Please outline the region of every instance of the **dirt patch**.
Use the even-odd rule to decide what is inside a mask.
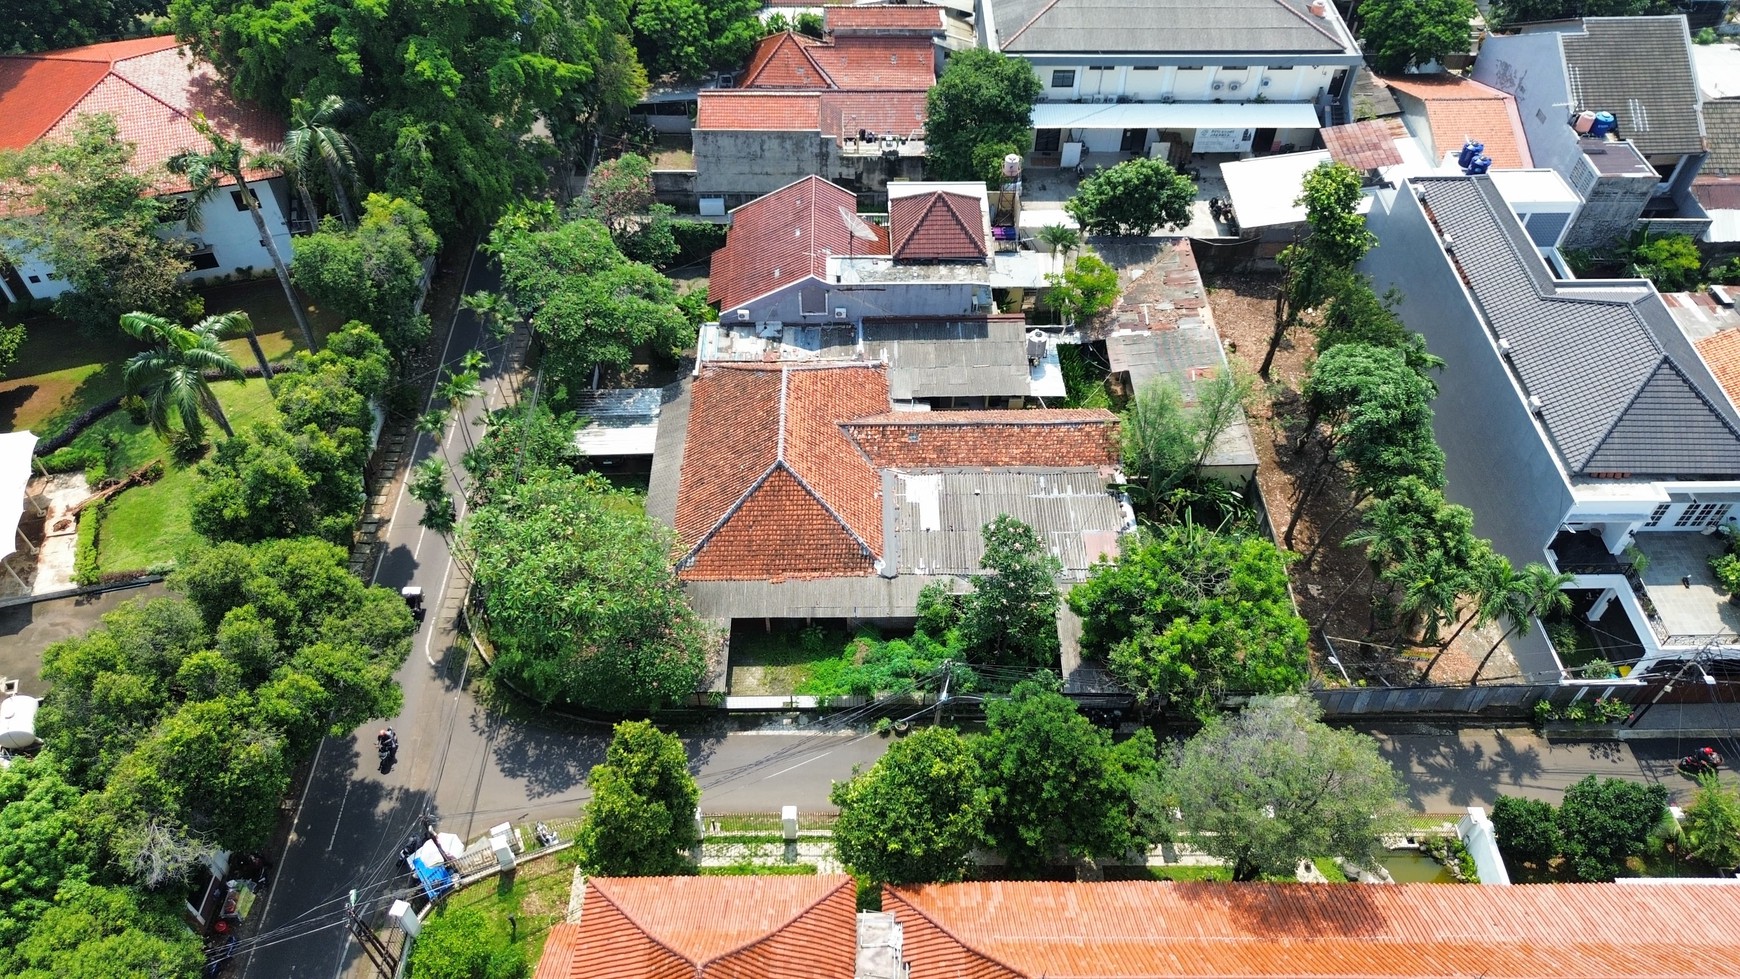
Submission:
[[[1299,610],[1313,628],[1313,667],[1324,682],[1343,683],[1342,672],[1327,660],[1332,650],[1352,681],[1399,685],[1416,682],[1436,655],[1429,677],[1433,683],[1465,683],[1500,636],[1504,625],[1468,626],[1440,657],[1438,647],[1418,649],[1401,645],[1382,614],[1387,589],[1375,583],[1362,549],[1344,547],[1339,542],[1357,527],[1358,514],[1349,510],[1352,499],[1346,479],[1337,475],[1308,501],[1293,530],[1293,550],[1302,557],[1289,568]],[[1298,327],[1282,341],[1271,368],[1271,376],[1249,418],[1259,460],[1257,478],[1271,523],[1283,547],[1301,482],[1316,462],[1316,448],[1298,451],[1305,421],[1300,391],[1315,355],[1315,337],[1309,327]],[[1228,353],[1254,372],[1261,363],[1273,329],[1279,272],[1206,273],[1209,304]],[[1481,673],[1484,679],[1516,674],[1515,662],[1503,646]]]

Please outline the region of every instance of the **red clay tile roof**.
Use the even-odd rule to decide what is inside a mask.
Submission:
[[[820,114],[820,126],[823,133],[834,136],[856,136],[860,128],[883,135],[922,136],[927,113],[927,90],[916,89],[911,91],[857,92],[829,92],[822,95]]]
[[[1433,151],[1438,158],[1460,150],[1466,138],[1485,143],[1485,154],[1492,159],[1494,167],[1503,169],[1528,168],[1533,166],[1514,97],[1470,79],[1448,74],[1383,76],[1376,80],[1393,90],[1418,99],[1424,104],[1434,146]]]
[[[978,200],[967,195],[938,191],[893,199],[889,206],[892,257],[898,260],[983,260],[989,253],[984,222]]]
[[[1740,177],[1700,174],[1693,182],[1692,193],[1702,206],[1708,209],[1740,209]]]
[[[831,89],[837,87],[824,68],[811,56],[810,49],[822,43],[789,30],[766,37],[758,42],[738,87],[744,89]]]
[[[1545,884],[1507,887],[1421,884],[1385,886],[1139,882],[1070,883],[985,882],[884,890],[883,907],[901,922],[912,979],[939,977],[1096,977],[1202,977],[1206,979],[1434,979],[1455,976],[1501,979],[1684,979],[1735,975],[1740,949],[1740,924],[1729,889],[1695,885]]]
[[[820,131],[821,97],[818,93],[790,92],[768,92],[737,90],[707,90],[699,93],[696,129],[734,131]]]
[[[941,8],[925,5],[893,6],[825,6],[823,13],[826,29],[837,34],[843,32],[885,33],[894,32],[923,32],[934,35],[942,35],[944,28]]]
[[[884,544],[879,477],[842,431],[843,421],[889,410],[886,368],[880,364],[745,364],[709,364],[692,385],[688,438],[680,472],[676,514],[680,576],[688,580],[769,580],[873,574]]]
[[[212,69],[178,53],[174,37],[152,37],[35,54],[0,57],[0,149],[19,149],[43,138],[56,139],[68,135],[80,115],[106,113],[115,117],[120,137],[137,145],[130,169],[141,174],[158,168],[179,152],[208,146],[191,124],[198,112],[253,153],[281,144],[285,131],[284,124],[254,104],[235,101]],[[171,177],[159,183],[160,193],[186,191],[186,182]],[[249,171],[250,178],[270,176],[273,171]]]
[[[552,928],[534,979],[760,979],[776,975],[793,979],[852,979],[856,957],[856,888],[851,876],[817,876],[594,878],[588,880],[579,923]]]
[[[893,412],[853,419],[845,426],[851,437],[878,468],[995,467],[1100,467],[1116,465],[1120,456],[1116,440],[1116,415],[1103,409],[1016,410]]]
[[[714,254],[710,281],[711,299],[726,311],[806,278],[825,276],[827,258],[832,254],[888,255],[887,231],[856,216],[855,194],[812,174],[734,210],[726,245]]]
[[[935,46],[931,40],[921,37],[864,36],[849,35],[838,37],[833,43],[810,46],[806,51],[834,82],[833,88],[849,91],[927,89],[937,80]]]
[[[1695,348],[1708,367],[1722,389],[1735,404],[1740,405],[1740,329],[1728,329],[1694,341]]]
[[[1395,137],[1388,120],[1373,119],[1321,129],[1325,145],[1334,160],[1362,170],[1375,169],[1402,163],[1403,159],[1394,142]]]

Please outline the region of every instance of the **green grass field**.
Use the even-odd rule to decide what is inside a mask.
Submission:
[[[472,908],[483,914],[493,933],[517,938],[529,963],[535,966],[541,956],[550,928],[565,919],[573,874],[574,861],[566,858],[575,851],[570,850],[558,855],[520,864],[512,874],[483,881],[449,895],[437,915],[461,908]],[[517,930],[512,929],[507,920],[510,915],[518,920]]]

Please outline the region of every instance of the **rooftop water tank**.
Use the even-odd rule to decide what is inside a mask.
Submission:
[[[1019,177],[1022,172],[1022,159],[1020,155],[1011,153],[1004,157],[1002,165],[1002,174],[1007,180]]]
[[[1490,156],[1481,155],[1470,161],[1468,165],[1463,168],[1466,175],[1478,175],[1487,173],[1492,163]]]
[[[1468,140],[1464,144],[1458,156],[1457,165],[1463,168],[1467,168],[1471,162],[1484,151],[1484,143]]]
[[[1588,135],[1595,124],[1596,113],[1586,110],[1576,114],[1573,118],[1572,125],[1575,131],[1581,135]]]
[[[16,694],[0,702],[0,749],[18,751],[31,747],[38,741],[34,728],[34,724],[39,702],[36,698],[20,694]]]
[[[1596,137],[1603,137],[1616,131],[1617,127],[1617,121],[1613,113],[1602,111],[1596,113],[1589,135]]]

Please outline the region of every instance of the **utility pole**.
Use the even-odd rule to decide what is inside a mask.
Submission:
[[[1663,698],[1684,675],[1688,669],[1695,665],[1704,673],[1701,662],[1709,653],[1717,641],[1713,639],[1697,650],[1684,662],[1679,670],[1663,685],[1649,702],[1629,716],[1624,723],[1627,728],[1635,727],[1647,711]],[[1715,682],[1705,673],[1707,683]]]
[[[933,717],[933,727],[941,724],[943,709],[949,697],[949,684],[952,677],[952,660],[945,660],[941,665],[944,675],[944,682],[936,706],[936,711]]]
[[[440,856],[443,867],[456,876],[458,876],[458,871],[452,864],[449,857],[441,843],[433,823],[426,813],[421,817],[427,838],[435,844],[437,852]]]
[[[398,959],[374,931],[362,919],[356,908],[356,890],[352,889],[346,911],[352,932],[382,979],[393,979],[397,972]]]

